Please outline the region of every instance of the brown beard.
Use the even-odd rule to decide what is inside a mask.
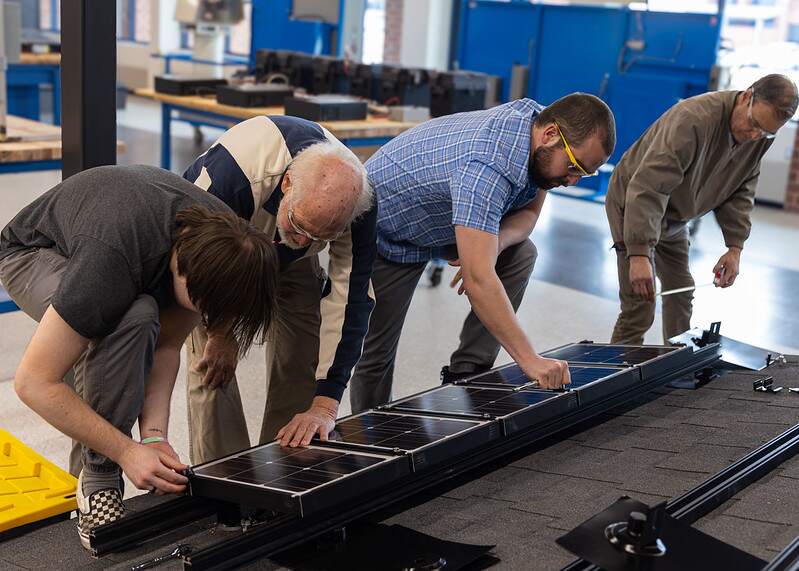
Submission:
[[[546,190],[559,186],[567,185],[565,178],[546,178],[543,173],[548,170],[552,162],[552,158],[555,150],[559,149],[559,145],[553,147],[540,147],[534,151],[531,163],[531,167],[530,178],[539,189]]]

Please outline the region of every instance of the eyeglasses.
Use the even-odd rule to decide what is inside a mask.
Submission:
[[[760,126],[753,117],[752,112],[755,95],[754,90],[751,90],[751,95],[748,107],[747,115],[750,129],[758,133],[759,134],[759,138],[772,139],[776,137],[776,133],[769,132],[761,127]]]
[[[583,177],[583,178],[597,176],[598,172],[594,172],[590,173],[582,167],[575,157],[558,124],[554,123],[563,142],[565,151],[571,163],[568,167],[569,175]]]
[[[301,228],[296,222],[294,218],[294,205],[292,200],[289,196],[290,203],[287,210],[287,218],[294,232],[305,237],[314,242],[327,242],[334,241],[342,236],[347,229],[346,227],[331,237],[323,238],[314,235]]]

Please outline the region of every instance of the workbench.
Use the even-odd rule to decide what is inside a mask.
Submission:
[[[61,124],[61,80],[60,71],[61,53],[46,53],[42,54],[24,53],[20,57],[20,62],[8,65],[7,75],[8,91],[8,106],[9,112],[33,120],[38,120],[40,116],[40,100],[39,95],[40,85],[52,85],[52,94],[53,122],[56,126]]]
[[[9,115],[7,119],[7,132],[9,137],[16,140],[4,142],[0,142],[0,174],[9,173],[61,169],[61,128],[25,118]],[[125,147],[123,142],[117,141],[117,152],[123,152]]]
[[[354,539],[372,523],[399,524],[416,531],[450,541],[495,545],[490,555],[499,560],[496,569],[559,569],[576,558],[557,545],[554,540],[625,495],[652,505],[684,493],[799,421],[799,396],[784,390],[778,393],[753,393],[752,381],[767,374],[784,387],[799,386],[799,357],[789,357],[787,364],[773,366],[763,372],[731,371],[696,390],[660,388],[593,420],[403,501],[348,528],[347,538]],[[768,561],[799,533],[799,495],[794,493],[799,476],[799,458],[793,457],[695,523],[695,527]],[[79,544],[74,521],[51,525],[0,544],[0,566],[11,569],[66,568],[97,569],[113,566],[120,569],[172,550],[178,542],[191,544],[196,550],[232,536],[215,529],[212,519],[208,518],[129,550],[116,552],[93,561]],[[308,560],[318,556],[318,543],[313,541],[273,559],[248,563],[245,569],[309,569]],[[163,500],[149,494],[126,501],[131,510],[140,510]],[[158,569],[180,569],[179,563],[172,560]],[[386,561],[391,561],[392,551],[386,551]],[[407,548],[397,544],[397,553]]]
[[[156,92],[151,89],[138,89],[133,92],[139,96],[160,102],[162,114],[161,153],[161,168],[171,169],[171,125],[173,121],[185,121],[197,126],[204,125],[226,129],[237,123],[250,118],[267,115],[284,115],[284,107],[259,107],[247,108],[219,104],[214,96],[176,96]],[[350,148],[362,159],[369,156],[376,148],[384,144],[394,137],[411,128],[418,123],[392,121],[386,118],[376,118],[370,117],[365,120],[349,121],[328,121],[319,123]]]

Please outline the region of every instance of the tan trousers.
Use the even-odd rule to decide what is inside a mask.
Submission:
[[[266,345],[267,395],[259,442],[263,443],[273,440],[277,432],[297,413],[306,410],[310,405],[316,390],[315,372],[318,363],[321,295],[324,278],[317,256],[297,260],[280,273],[276,316]],[[251,446],[237,379],[222,387],[210,389],[201,384],[203,375],[194,371],[194,365],[202,358],[207,338],[205,330],[197,327],[186,341],[188,360],[187,401],[190,442],[190,456],[193,464],[209,461]]]
[[[643,300],[633,292],[629,277],[630,266],[622,236],[621,214],[609,204],[607,209],[616,252],[619,284],[619,296],[621,308],[611,338],[611,343],[643,344],[645,334],[654,322],[656,303]],[[650,254],[650,258],[655,274],[659,278],[662,291],[691,286],[695,284],[689,269],[689,248],[690,244],[687,224],[681,223],[663,224],[660,240]],[[662,330],[664,344],[670,338],[690,329],[692,310],[693,292],[685,292],[662,297]]]

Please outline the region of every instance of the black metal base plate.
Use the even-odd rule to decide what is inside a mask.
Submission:
[[[665,515],[660,537],[666,547],[666,554],[660,557],[639,558],[613,546],[605,537],[605,530],[608,525],[618,522],[626,522],[631,511],[647,511],[647,505],[628,497],[622,497],[617,502],[557,540],[558,544],[578,556],[600,567],[605,571],[638,571],[644,569],[651,571],[725,571],[733,569],[737,571],[759,571],[766,564],[762,560],[687,525],[669,516]]]

